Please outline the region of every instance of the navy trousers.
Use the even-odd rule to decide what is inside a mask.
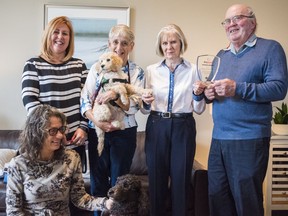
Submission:
[[[107,196],[107,193],[110,188],[115,185],[117,178],[122,175],[129,173],[133,158],[136,147],[136,139],[137,127],[133,127],[123,130],[119,130],[107,133],[105,133],[104,149],[100,157],[98,156],[97,145],[98,141],[95,129],[89,129],[88,139],[89,143],[88,146],[88,150],[90,170],[91,192],[92,196]],[[101,215],[96,211],[94,215]]]
[[[266,174],[269,156],[269,152],[270,138],[261,138],[263,139],[243,140],[220,140],[212,139],[208,162],[209,201],[210,209],[210,216],[264,216],[262,185]]]
[[[195,152],[195,135],[196,137],[195,121],[192,115],[185,118],[170,118],[168,119],[153,115],[149,115],[146,127],[145,149],[148,168],[149,186],[149,194],[151,205],[151,216],[161,216],[167,215],[166,210],[167,197],[169,192],[168,188],[169,180],[170,179],[171,196],[172,206],[172,216],[183,216],[187,215],[187,211],[189,199],[188,188],[190,187],[191,173]]]

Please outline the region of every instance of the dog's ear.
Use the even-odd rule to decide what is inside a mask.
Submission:
[[[112,62],[112,71],[119,71],[121,69],[122,65],[123,62],[121,58],[115,54],[111,56]]]
[[[138,216],[149,216],[149,208],[150,210],[149,198],[147,192],[144,188],[139,189],[141,190],[139,199],[138,208]]]

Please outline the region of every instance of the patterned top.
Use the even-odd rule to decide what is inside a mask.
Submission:
[[[95,68],[95,64],[91,68],[88,74],[87,79],[82,91],[81,96],[81,112],[84,117],[86,111],[92,109],[94,101],[98,93],[98,89],[100,88],[102,76],[101,73],[99,76]],[[129,61],[128,62],[127,66],[122,68],[123,72],[127,74],[129,78],[130,84],[140,87],[144,87],[144,70],[133,62]],[[130,107],[128,111],[125,111],[126,114],[124,120],[125,124],[125,128],[135,127],[137,124],[135,117],[135,113],[141,108],[139,104],[141,104],[141,98],[136,97],[130,98]],[[90,129],[95,127],[91,120],[89,123]]]
[[[81,165],[79,155],[74,150],[66,149],[61,160],[39,161],[32,161],[25,158],[25,155],[20,155],[12,159],[8,167],[8,177],[6,197],[7,215],[11,216],[22,215],[28,216],[33,215],[46,216],[50,215],[57,216],[70,216],[69,205],[69,198],[75,206],[92,211],[97,210],[103,210],[104,208],[103,203],[105,198],[94,198],[85,192],[84,183],[82,175]]]
[[[81,60],[76,58],[72,58],[64,64],[52,64],[41,58],[32,58],[25,63],[25,64],[22,76],[22,100],[25,107],[29,114],[34,109],[41,104],[48,104],[62,111],[66,116],[69,129],[69,133],[66,139],[71,139],[75,131],[80,127],[84,130],[88,129],[87,125],[88,121],[81,116],[80,109],[80,100],[81,90],[85,83],[88,72],[85,63]]]

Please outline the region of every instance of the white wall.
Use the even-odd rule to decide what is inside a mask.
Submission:
[[[188,51],[183,56],[194,63],[197,55],[209,53],[216,54],[218,50],[227,46],[228,44],[224,31],[220,23],[223,20],[226,9],[232,4],[240,2],[245,3],[253,7],[258,20],[258,36],[275,39],[281,43],[288,55],[288,45],[287,41],[288,31],[287,25],[288,17],[288,0],[249,0],[245,1],[223,0],[203,0],[199,1],[191,0],[92,0],[53,0],[0,0],[0,25],[1,29],[0,42],[0,87],[1,85],[0,98],[1,103],[0,110],[0,129],[21,129],[25,121],[26,113],[21,100],[21,77],[24,63],[29,58],[39,53],[44,20],[44,4],[80,5],[103,6],[131,6],[131,26],[135,33],[136,37],[136,42],[135,49],[131,56],[132,59],[144,68],[148,65],[159,60],[155,53],[154,47],[156,36],[161,27],[169,23],[176,23],[182,28],[188,40]],[[207,161],[213,123],[209,112],[205,111],[200,117],[196,115],[197,127],[197,147],[196,158],[205,165]],[[137,114],[139,130],[145,130],[146,117],[141,114]]]

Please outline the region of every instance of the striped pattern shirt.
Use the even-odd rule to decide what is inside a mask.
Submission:
[[[22,100],[26,110],[27,110],[29,115],[33,109],[42,104],[48,104],[62,111],[66,116],[69,129],[69,134],[67,135],[67,139],[71,138],[73,134],[79,127],[86,131],[88,129],[87,124],[87,120],[83,118],[80,112],[80,100],[81,90],[83,87],[87,77],[88,72],[85,64],[82,60],[75,58],[71,58],[68,62],[60,64],[52,64],[41,58],[32,58],[25,63],[24,70],[22,76]]]

